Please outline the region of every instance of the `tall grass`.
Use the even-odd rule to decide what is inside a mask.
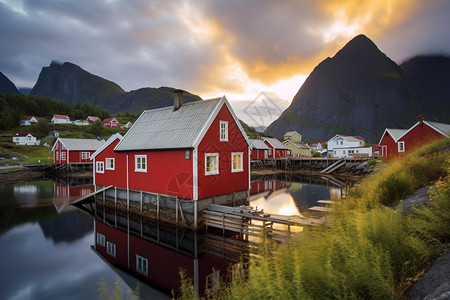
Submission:
[[[448,151],[438,151],[450,145],[449,139],[444,139],[423,148],[401,159],[381,166],[375,174],[367,178],[351,191],[350,195],[333,213],[333,223],[331,227],[317,227],[303,232],[298,241],[287,246],[278,246],[266,241],[255,258],[251,259],[248,279],[244,281],[237,280],[224,287],[221,292],[215,295],[215,299],[384,299],[403,298],[404,291],[408,289],[427,264],[441,252],[444,244],[450,242],[450,156]],[[404,216],[400,210],[394,208],[396,204],[417,189],[432,184],[428,205],[416,208],[412,214]]]

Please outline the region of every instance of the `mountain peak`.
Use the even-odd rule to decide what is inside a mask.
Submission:
[[[13,94],[20,94],[19,90],[16,88],[15,84],[11,81],[1,72],[0,73],[0,93]]]
[[[343,56],[348,56],[361,55],[370,56],[376,53],[381,53],[381,52],[373,41],[363,34],[359,34],[351,40],[340,50],[338,52],[334,57],[338,59]]]

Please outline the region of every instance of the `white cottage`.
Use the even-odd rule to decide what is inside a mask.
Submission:
[[[60,124],[70,124],[71,122],[69,116],[65,115],[53,114],[53,116],[51,120],[51,123]]]
[[[18,145],[38,145],[40,144],[40,140],[39,140],[29,131],[23,131],[16,133],[14,137],[13,138],[13,142],[17,144]]]
[[[366,141],[363,137],[357,136],[346,136],[337,134],[327,142],[328,155],[332,157],[345,157],[368,156],[372,156],[372,147],[366,147]]]

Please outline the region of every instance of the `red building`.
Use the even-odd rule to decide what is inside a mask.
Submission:
[[[176,94],[174,107],[168,107],[144,111],[135,123],[121,140],[115,139],[92,156],[95,162],[94,185],[99,186],[108,186],[112,184],[118,188],[162,194],[189,200],[197,200],[232,194],[243,191],[248,194],[250,178],[250,156],[248,139],[229,103],[225,97],[182,104],[182,94]]]
[[[258,160],[267,159],[269,156],[269,152],[270,148],[265,144],[263,140],[257,139],[252,139],[251,141],[250,139],[251,147],[251,160]]]
[[[425,121],[421,116],[418,122],[410,128],[406,130],[390,129],[386,129],[380,141],[381,153],[383,160],[388,160],[402,156],[406,153],[433,141],[444,137],[448,138],[450,131],[450,125],[440,123]]]
[[[53,155],[54,163],[59,165],[64,164],[91,163],[90,157],[96,150],[102,146],[105,142],[104,140],[90,139],[58,138],[54,145],[52,149]]]
[[[102,121],[102,124],[106,127],[118,128],[120,125],[117,119],[113,117],[114,118],[107,118]]]
[[[277,139],[273,138],[262,138],[264,142],[269,148],[269,158],[284,158],[290,155],[290,151],[282,142]]]
[[[90,124],[95,123],[95,120],[96,122],[99,118],[100,117],[92,116],[88,116],[86,120],[86,122],[88,122]]]

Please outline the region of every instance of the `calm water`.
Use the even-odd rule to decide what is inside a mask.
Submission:
[[[137,280],[141,285],[142,298],[164,299],[170,297],[170,291],[178,287],[180,266],[193,279],[195,287],[200,293],[214,284],[215,280],[232,272],[245,273],[245,268],[240,262],[240,255],[248,249],[247,245],[234,240],[228,240],[210,235],[199,235],[192,231],[171,227],[110,211],[98,210],[97,219],[69,205],[71,201],[94,190],[89,182],[62,183],[46,180],[9,184],[0,182],[0,270],[1,278],[0,299],[97,299],[100,295],[98,285],[103,277],[111,291],[117,278],[124,293],[135,288]],[[330,199],[330,194],[340,194],[341,190],[335,183],[319,178],[297,177],[283,178],[254,178],[252,184],[250,205],[262,208],[265,212],[289,215],[300,214],[316,204],[318,199]]]

